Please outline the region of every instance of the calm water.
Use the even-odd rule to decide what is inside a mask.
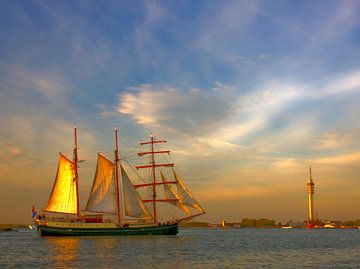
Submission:
[[[204,268],[360,268],[360,230],[318,230],[296,229],[182,229],[178,236],[164,237],[103,237],[41,238],[29,230],[21,230],[17,232],[0,232],[0,268],[32,268],[36,267],[61,268]]]

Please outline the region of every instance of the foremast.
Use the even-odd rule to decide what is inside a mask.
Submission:
[[[161,143],[166,143],[166,140],[156,140],[152,134],[150,137],[150,141],[142,142],[140,144],[141,146],[146,145],[150,145],[150,151],[144,152],[139,152],[138,155],[140,157],[147,155],[151,157],[149,165],[136,166],[136,170],[137,169],[151,168],[152,174],[152,183],[140,184],[134,185],[135,188],[146,187],[152,186],[152,199],[145,199],[141,201],[145,202],[149,202],[153,204],[153,212],[154,222],[157,223],[157,217],[156,202],[165,202],[176,201],[180,200],[175,198],[173,199],[157,199],[157,193],[156,189],[158,185],[169,184],[176,184],[176,181],[162,182],[157,182],[156,177],[156,167],[172,167],[175,165],[172,163],[162,163],[158,164],[155,160],[155,155],[158,154],[170,153],[170,151],[168,150],[154,151],[154,145]]]

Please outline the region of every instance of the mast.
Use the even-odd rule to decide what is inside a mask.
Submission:
[[[164,183],[156,182],[156,167],[173,167],[174,165],[175,164],[171,163],[156,164],[155,159],[155,154],[170,153],[170,151],[154,151],[154,144],[161,143],[166,143],[166,140],[156,140],[153,135],[150,136],[151,140],[152,141],[142,142],[140,143],[141,147],[143,145],[151,145],[151,151],[138,153],[139,158],[140,157],[149,154],[151,154],[151,158],[150,165],[138,166],[136,166],[136,169],[147,168],[151,168],[152,170],[152,183],[135,185],[135,187],[139,187],[152,186],[152,199],[148,200],[143,200],[143,202],[152,202],[153,204],[153,210],[154,222],[157,223],[156,201],[157,202],[161,202],[171,200],[175,200],[173,199],[165,199],[157,200],[156,197],[156,186],[162,184],[175,183],[173,182]]]
[[[118,168],[118,164],[119,160],[118,153],[118,130],[116,126],[115,128],[115,168],[116,186],[117,206],[117,211],[118,225],[120,225],[120,206],[119,189],[119,185]]]
[[[151,136],[151,161],[152,165],[153,183],[153,207],[154,219],[155,223],[157,222],[156,209],[156,200],[155,202],[156,196],[156,180],[155,165],[155,161],[154,144],[154,138],[152,134]]]
[[[78,154],[77,149],[78,151],[77,138],[77,128],[75,123],[74,130],[74,157],[75,175],[76,188],[76,192],[77,210],[76,208],[77,214],[77,216],[80,220],[80,210],[79,199],[79,195],[78,172]]]

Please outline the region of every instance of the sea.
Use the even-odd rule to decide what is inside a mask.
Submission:
[[[177,236],[108,237],[39,237],[34,231],[23,229],[7,232],[0,232],[0,268],[169,268],[173,269],[180,268],[360,268],[360,229],[262,229],[240,228],[236,229],[204,228],[181,228]]]

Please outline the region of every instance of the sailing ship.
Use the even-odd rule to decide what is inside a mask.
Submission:
[[[159,154],[170,154],[170,150],[155,150],[156,144],[166,143],[166,140],[157,140],[154,136],[150,136],[150,141],[140,143],[141,146],[150,146],[150,150],[138,153],[139,157],[150,156],[150,164],[137,166],[136,169],[150,169],[151,176],[149,181],[141,184],[134,184],[130,178],[119,158],[118,141],[118,131],[115,127],[115,157],[113,162],[102,154],[98,153],[97,166],[93,183],[85,209],[81,211],[79,200],[78,150],[77,141],[77,130],[75,125],[74,132],[74,147],[72,160],[60,152],[57,172],[52,191],[46,207],[35,219],[34,227],[41,236],[111,236],[134,235],[177,235],[179,222],[190,220],[197,216],[205,214],[204,210],[189,191],[173,168],[174,163],[157,163],[155,157]],[[160,221],[158,215],[158,206],[160,204],[168,204],[180,210],[186,216]],[[174,180],[168,180],[162,171],[157,171],[163,167],[171,167]],[[141,197],[141,189],[150,189],[151,197]],[[160,197],[161,193],[165,197]],[[158,179],[160,174],[161,181]],[[112,218],[105,217],[112,216]]]

